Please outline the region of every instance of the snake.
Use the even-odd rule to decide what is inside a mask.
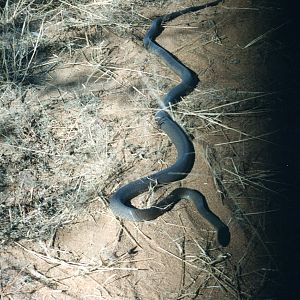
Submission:
[[[172,20],[188,12],[195,12],[210,6],[214,6],[222,1],[218,0],[202,5],[190,7],[161,16],[154,18],[149,29],[146,33],[143,40],[144,46],[147,50],[157,56],[174,72],[181,78],[181,82],[177,85],[169,90],[159,102],[159,109],[155,115],[155,120],[158,126],[169,138],[175,146],[177,153],[176,161],[170,166],[164,169],[126,184],[117,189],[112,195],[109,202],[109,206],[114,215],[119,218],[135,222],[154,220],[174,207],[181,199],[191,200],[202,217],[206,219],[214,228],[217,232],[217,241],[220,246],[225,247],[230,243],[230,232],[228,226],[222,222],[220,218],[210,210],[205,197],[202,193],[194,189],[181,187],[177,188],[155,205],[148,208],[137,208],[131,202],[132,199],[150,190],[151,188],[155,190],[170,183],[184,179],[191,171],[194,165],[195,159],[195,150],[190,138],[183,128],[172,118],[168,111],[172,107],[178,103],[181,99],[195,89],[199,81],[197,74],[191,70],[178,60],[174,55],[158,44],[155,40],[164,30],[163,24]]]

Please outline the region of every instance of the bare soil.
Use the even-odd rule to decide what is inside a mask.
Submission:
[[[51,20],[43,22],[44,37],[50,45],[34,56],[41,73],[34,70],[27,82],[9,83],[2,78],[0,110],[0,202],[1,208],[0,291],[1,299],[240,299],[276,299],[280,263],[276,258],[276,236],[278,228],[273,226],[279,210],[279,199],[286,186],[275,182],[277,166],[272,166],[278,143],[273,115],[269,108],[280,100],[280,92],[270,75],[270,64],[281,59],[280,46],[274,35],[281,27],[281,9],[269,2],[228,0],[216,7],[182,16],[167,24],[157,41],[200,76],[200,82],[196,89],[179,104],[172,114],[191,136],[196,150],[195,168],[187,178],[156,192],[150,191],[133,201],[139,207],[150,206],[178,186],[190,187],[201,191],[206,197],[210,207],[230,228],[232,238],[229,246],[223,249],[217,245],[213,228],[198,214],[192,203],[183,200],[171,211],[151,222],[134,223],[116,219],[108,207],[110,197],[117,188],[126,183],[172,164],[176,156],[175,150],[165,134],[158,130],[153,118],[159,98],[180,80],[156,57],[146,51],[142,45],[142,38],[154,16],[160,15],[199,3],[188,1],[132,2],[131,9],[136,18],[128,26],[98,25],[94,19],[89,23],[84,17],[98,15],[102,12],[90,10],[93,3],[83,2],[86,6],[76,6],[77,2],[68,2]],[[35,36],[39,34],[40,22],[36,29],[29,27]],[[124,20],[130,15],[129,4],[124,11]],[[74,22],[69,26],[59,20]]]

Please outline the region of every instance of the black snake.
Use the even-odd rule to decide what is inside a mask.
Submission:
[[[187,199],[193,201],[198,211],[217,231],[217,237],[218,241],[221,246],[228,246],[230,239],[230,233],[228,228],[209,208],[205,198],[199,191],[187,188],[178,188],[173,191],[165,198],[157,204],[149,208],[141,209],[135,207],[131,204],[131,200],[141,194],[149,190],[150,186],[156,188],[169,183],[183,179],[189,174],[193,167],[195,159],[195,153],[194,146],[185,132],[171,117],[168,113],[167,109],[181,100],[181,98],[189,93],[195,88],[199,81],[197,75],[180,62],[169,52],[155,42],[155,38],[159,36],[163,30],[162,24],[186,13],[197,11],[210,6],[214,6],[222,1],[218,0],[204,5],[191,7],[175,12],[158,17],[153,20],[150,28],[144,37],[144,44],[145,48],[160,57],[181,79],[181,83],[174,87],[165,95],[160,104],[160,109],[155,116],[156,121],[159,126],[168,136],[175,145],[177,152],[177,159],[175,163],[169,167],[153,174],[136,180],[121,187],[113,194],[110,200],[110,207],[113,213],[120,218],[132,221],[141,221],[152,220],[170,210],[182,199]]]

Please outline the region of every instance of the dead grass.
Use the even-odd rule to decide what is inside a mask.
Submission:
[[[106,213],[108,196],[124,181],[123,174],[129,180],[149,172],[143,169],[143,164],[154,160],[153,169],[166,165],[166,152],[171,148],[167,141],[157,143],[147,142],[147,135],[157,138],[162,134],[155,131],[151,118],[156,108],[156,101],[174,79],[164,75],[139,69],[128,68],[114,61],[114,48],[109,42],[108,37],[111,32],[119,37],[131,35],[133,28],[143,28],[148,22],[135,7],[157,5],[151,1],[127,1],[111,0],[94,2],[86,1],[20,1],[6,1],[0,16],[1,35],[0,48],[1,67],[0,72],[0,155],[0,240],[4,250],[7,244],[12,244],[34,258],[52,266],[69,269],[89,277],[92,273],[116,270],[142,271],[138,268],[127,267],[127,255],[107,265],[103,262],[79,263],[70,255],[65,259],[56,254],[60,252],[44,242],[53,239],[58,228],[75,221],[91,203],[100,202],[102,213]],[[217,289],[233,299],[250,299],[268,280],[270,273],[276,272],[277,267],[272,248],[272,241],[268,240],[268,215],[277,212],[277,204],[272,202],[270,194],[278,194],[276,182],[272,182],[275,171],[268,169],[258,159],[255,165],[245,165],[245,157],[252,156],[257,143],[274,144],[272,130],[262,132],[253,125],[269,113],[268,103],[278,93],[274,92],[198,89],[180,104],[174,115],[190,134],[196,136],[195,142],[203,145],[206,158],[223,201],[232,208],[233,215],[231,221],[244,227],[249,237],[244,255],[235,266],[231,261],[229,253],[216,253],[209,246],[206,250],[196,241],[192,241],[199,249],[197,255],[188,255],[177,241],[172,241],[180,251],[179,255],[154,244],[155,249],[179,261],[198,272],[194,283],[189,286],[183,284],[177,299],[197,299],[201,293]],[[11,298],[36,289],[38,284],[54,289],[61,288],[62,278],[54,278],[30,266],[1,262],[1,299]],[[131,99],[131,109],[117,108],[119,112],[125,112],[126,118],[119,120],[107,112],[107,101],[114,93]],[[71,68],[71,74],[77,67],[85,68],[89,75],[72,81],[60,80],[59,71]],[[251,267],[252,255],[255,251],[265,258],[256,269]],[[221,45],[218,32],[213,30],[212,34],[204,33],[208,43],[214,42]],[[40,241],[38,250],[22,245],[25,240]],[[136,74],[143,74],[143,84],[131,84]],[[146,128],[142,134],[143,144],[136,137],[141,127]],[[264,34],[244,47],[249,47],[263,39]],[[133,243],[137,243],[128,230],[127,234]],[[253,204],[255,195],[261,204]],[[198,97],[202,99],[201,104],[196,105]],[[199,130],[204,133],[200,137],[196,135]],[[97,83],[101,85],[102,91],[96,88]],[[130,79],[124,79],[123,73]]]
[[[94,39],[101,38],[101,32],[113,27],[121,30],[131,28],[138,16],[131,11],[131,1],[102,1],[92,5],[88,2],[54,1],[42,4],[38,1],[20,1],[6,2],[1,12],[1,62],[2,66],[0,75],[1,89],[1,108],[0,141],[2,149],[1,180],[2,193],[1,204],[3,208],[1,212],[2,223],[1,237],[2,243],[23,238],[48,237],[61,225],[72,220],[81,205],[96,197],[98,193],[102,193],[108,179],[121,172],[120,168],[128,168],[117,161],[111,145],[120,133],[111,119],[97,121],[99,106],[99,99],[90,89],[76,90],[72,93],[66,92],[60,93],[59,89],[50,86],[45,91],[58,91],[59,95],[55,95],[45,101],[39,99],[39,89],[53,77],[51,70],[68,67],[68,63],[61,63],[69,56],[71,58],[70,65],[74,66],[73,59],[74,51],[79,48],[81,57],[93,63],[90,74],[82,84],[83,88],[96,80],[115,80],[113,72],[106,68],[109,57],[109,52],[101,40],[99,45],[94,45]],[[81,38],[81,28],[85,28],[86,36]],[[66,81],[65,86],[77,85]],[[55,170],[54,174],[48,173],[51,169]],[[61,184],[57,185],[57,175]],[[64,103],[62,110],[60,102]],[[76,164],[81,160],[81,165]],[[115,131],[110,130],[114,126]]]
[[[270,145],[276,146],[273,137],[276,131],[262,133],[258,131],[250,132],[259,128],[267,128],[265,121],[269,113],[268,107],[272,107],[271,103],[274,99],[275,92],[267,93],[259,92],[255,93],[249,92],[239,92],[227,90],[213,91],[208,90],[188,97],[188,100],[180,104],[180,108],[177,112],[185,125],[192,134],[196,134],[198,128],[207,133],[199,137],[199,143],[204,145],[204,154],[214,176],[216,188],[220,193],[224,202],[231,207],[233,214],[231,222],[240,224],[249,236],[249,241],[243,257],[233,271],[234,276],[230,279],[234,281],[234,299],[246,299],[251,298],[251,290],[264,288],[269,281],[278,271],[278,264],[275,257],[276,244],[270,238],[270,222],[279,211],[279,201],[283,184],[276,180],[277,170],[268,165],[268,158],[261,153],[253,161],[253,152],[257,149],[266,148]],[[242,273],[253,261],[253,252],[258,253],[263,257],[254,271]],[[196,107],[197,99],[201,98],[201,107]],[[248,159],[249,152],[252,156]],[[212,143],[216,139],[218,143]],[[234,128],[233,124],[239,126]]]

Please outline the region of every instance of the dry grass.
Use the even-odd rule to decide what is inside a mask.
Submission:
[[[108,196],[124,181],[123,173],[128,180],[138,177],[136,172],[149,172],[143,170],[143,162],[153,161],[153,169],[166,165],[166,153],[170,146],[166,141],[155,144],[146,140],[147,135],[159,137],[150,120],[156,107],[156,101],[172,79],[152,72],[126,67],[114,62],[113,50],[108,37],[111,32],[119,36],[130,35],[133,28],[143,28],[147,20],[136,12],[138,6],[155,5],[152,1],[130,1],[112,0],[94,2],[86,1],[18,1],[5,1],[0,13],[0,56],[1,60],[0,77],[0,209],[0,242],[3,247],[12,243],[29,255],[50,265],[74,270],[85,276],[98,272],[117,270],[140,271],[139,268],[126,267],[127,257],[123,257],[109,265],[102,262],[81,263],[73,260],[72,255],[63,260],[52,247],[41,241],[39,251],[26,246],[19,240],[52,241],[58,228],[74,221],[92,203],[99,201],[105,214]],[[244,165],[258,143],[271,144],[273,132],[256,130],[254,124],[268,113],[269,98],[276,97],[276,92],[259,92],[203,89],[196,91],[181,103],[174,115],[191,135],[200,130],[205,133],[198,142],[205,145],[205,156],[214,176],[216,187],[233,211],[232,221],[244,227],[249,236],[249,241],[244,255],[236,265],[232,265],[229,253],[217,253],[209,247],[205,249],[195,240],[193,244],[198,250],[197,255],[188,255],[177,241],[172,241],[180,250],[180,256],[155,244],[154,248],[196,270],[200,279],[189,286],[185,285],[177,299],[196,299],[204,291],[219,289],[234,299],[250,299],[277,268],[267,232],[268,215],[277,212],[277,204],[272,203],[270,194],[278,193],[278,185],[273,180],[274,172],[257,160],[255,165]],[[63,288],[61,282],[63,278],[53,278],[34,268],[0,261],[1,275],[1,299],[10,298],[27,290],[34,290],[38,284],[54,289]],[[108,106],[103,99],[110,99],[115,94],[134,95],[131,108],[126,110],[126,118],[117,121],[112,114],[102,114]],[[72,81],[60,80],[58,71],[70,68],[83,67],[89,75]],[[264,258],[264,262],[256,269],[249,271],[252,259],[251,254],[257,250]],[[132,74],[143,74],[142,86],[131,83]],[[134,137],[140,127],[145,127],[142,144]],[[220,42],[215,33],[205,36],[208,42]],[[265,36],[261,36],[244,47],[250,47]],[[128,230],[127,234],[133,243],[139,245]],[[260,201],[259,205],[252,206],[255,195]],[[204,99],[198,108],[194,99]],[[120,76],[120,72],[129,76],[128,81]],[[103,88],[102,92],[94,87],[99,83]],[[142,166],[136,169],[137,162]]]
[[[216,188],[220,193],[224,202],[231,207],[233,214],[231,222],[240,224],[249,237],[249,241],[244,255],[232,271],[231,279],[234,284],[232,291],[235,299],[251,299],[253,290],[261,291],[265,286],[278,272],[278,265],[275,254],[276,244],[270,237],[270,225],[274,216],[279,212],[281,194],[285,184],[277,181],[277,170],[268,164],[269,161],[264,152],[260,153],[253,159],[256,149],[268,149],[268,146],[276,147],[273,137],[277,131],[269,131],[261,133],[260,128],[269,128],[264,124],[270,112],[268,108],[276,96],[276,92],[266,93],[240,92],[227,90],[213,91],[200,91],[198,94],[189,96],[187,101],[181,104],[178,114],[182,121],[192,134],[196,133],[199,127],[203,133],[199,141],[204,147],[204,154],[214,176]],[[256,270],[243,272],[253,263],[253,253],[258,253],[261,257]],[[197,100],[201,97],[201,106],[197,107]]]
[[[1,204],[3,208],[1,212],[2,223],[1,234],[2,243],[21,238],[47,238],[61,225],[72,220],[80,210],[81,205],[88,202],[102,193],[108,179],[122,172],[122,168],[128,168],[117,161],[111,145],[119,134],[117,127],[112,120],[95,121],[99,107],[99,99],[90,88],[74,88],[72,92],[62,92],[52,84],[45,89],[45,85],[52,77],[54,66],[57,70],[69,67],[66,58],[70,57],[70,65],[74,67],[75,51],[90,63],[92,61],[91,73],[82,84],[83,87],[91,82],[95,83],[95,77],[99,80],[114,80],[114,74],[106,68],[109,57],[109,51],[102,42],[94,46],[94,40],[101,38],[101,31],[113,28],[122,30],[130,28],[140,18],[131,11],[131,1],[101,1],[92,5],[88,2],[52,1],[44,4],[37,1],[20,1],[6,2],[1,12],[1,28],[2,38],[0,42],[1,66],[0,74],[1,90],[1,108],[0,139],[2,156],[1,169]],[[40,100],[39,89],[59,92],[50,98]],[[65,87],[77,85],[73,82],[64,82]],[[52,168],[56,169],[55,174],[48,173]],[[86,36],[81,37],[83,28]],[[61,183],[56,182],[59,176]],[[82,161],[79,167],[77,161]],[[64,103],[62,108],[60,102]]]

